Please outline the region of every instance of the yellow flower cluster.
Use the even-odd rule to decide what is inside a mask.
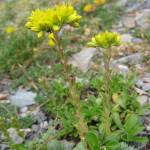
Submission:
[[[100,6],[106,3],[108,1],[104,0],[94,0],[94,2],[89,4],[89,3],[84,6],[83,11],[86,13],[92,12],[96,10],[97,6]]]
[[[117,33],[113,32],[110,32],[106,31],[102,33],[97,35],[94,37],[92,39],[88,44],[90,47],[98,47],[105,48],[109,48],[113,46],[119,46],[121,44],[121,40],[120,37]]]
[[[5,32],[8,34],[12,34],[11,33],[15,32],[15,28],[12,26],[8,26],[5,28]]]
[[[71,4],[61,4],[55,6],[55,7],[44,10],[36,9],[38,10],[33,11],[31,15],[28,19],[28,22],[26,23],[26,27],[32,30],[32,31],[37,33],[39,38],[40,37],[44,35],[43,34],[46,32],[48,32],[50,33],[49,38],[50,39],[49,44],[52,46],[56,45],[55,44],[55,38],[53,33],[59,32],[62,27],[67,24],[68,24],[74,27],[78,27],[80,22],[81,16],[79,16]]]
[[[94,0],[94,3],[97,5],[102,5],[106,3],[106,0]]]
[[[86,4],[83,9],[84,12],[87,13],[91,12],[95,10],[95,6],[91,4]]]

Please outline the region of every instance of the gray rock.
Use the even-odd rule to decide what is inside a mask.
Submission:
[[[7,150],[8,148],[9,147],[5,144],[0,144],[0,150]]]
[[[136,22],[138,26],[142,27],[144,29],[148,29],[150,26],[150,9],[145,9],[145,10],[138,14],[137,15],[135,19]]]
[[[141,105],[142,106],[143,106],[148,103],[148,96],[144,95],[142,95],[138,97],[138,100]]]
[[[142,80],[139,79],[136,83],[137,87],[142,88],[143,84],[144,84]]]
[[[123,19],[123,23],[125,27],[131,29],[129,28],[134,28],[136,24],[135,25],[135,21],[133,17],[124,17]]]
[[[126,11],[127,13],[139,10],[141,6],[141,3],[138,3],[134,2],[132,3],[128,3],[128,6]]]
[[[150,83],[150,77],[146,77],[142,78],[142,81],[148,83]]]
[[[45,115],[42,111],[38,110],[40,111],[36,111],[32,114],[33,120],[38,122],[38,124],[42,123],[43,122],[47,119]]]
[[[144,85],[143,83],[142,89],[145,91],[150,91],[150,83],[145,83]]]
[[[132,42],[136,44],[140,44],[143,43],[143,40],[139,38],[134,38],[133,37]]]
[[[34,125],[36,124],[32,125],[32,131],[34,132],[38,132],[40,128],[39,125]]]
[[[120,64],[118,63],[123,64],[137,64],[141,62],[142,60],[142,58],[143,54],[141,53],[134,53],[136,54],[132,54],[128,56],[123,57],[119,59],[113,61],[112,64]]]
[[[15,144],[19,144],[23,143],[23,138],[18,135],[17,131],[13,128],[10,128],[7,130],[9,134],[9,136]]]
[[[17,91],[12,95],[10,97],[11,102],[14,106],[15,105],[19,107],[23,107],[28,106],[36,103],[35,102],[34,100],[36,96],[36,94],[30,91],[28,91],[21,89],[23,90],[19,90]]]
[[[88,71],[88,70],[90,67],[91,60],[94,55],[96,55],[96,54],[98,50],[95,48],[84,48],[83,50],[78,53],[73,55],[71,59],[70,59],[68,63],[71,64],[79,69],[84,72]]]

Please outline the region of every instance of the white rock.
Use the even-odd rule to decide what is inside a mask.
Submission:
[[[129,34],[124,34],[122,35],[121,36],[121,42],[124,43],[131,43],[132,42],[132,38],[134,38]]]
[[[28,111],[28,107],[26,106],[21,108],[20,107],[20,112],[23,113],[27,112]]]
[[[10,99],[12,104],[17,106],[20,107],[24,107],[30,105],[35,104],[35,101],[34,100],[36,96],[36,94],[30,91],[28,91],[21,89],[22,90],[18,89],[20,90],[16,91],[16,93],[10,96]]]
[[[49,122],[45,121],[41,123],[40,126],[41,129],[48,129],[48,123]]]
[[[90,64],[92,57],[99,51],[95,48],[84,48],[83,50],[78,53],[73,55],[71,59],[70,59],[68,63],[74,65],[72,66],[79,67],[77,68],[84,72],[88,71],[88,70],[90,66]]]

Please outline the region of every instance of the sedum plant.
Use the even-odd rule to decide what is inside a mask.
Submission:
[[[125,80],[125,84],[121,76],[114,76],[112,73],[110,66],[110,62],[112,57],[112,53],[113,47],[121,45],[120,36],[116,33],[106,31],[100,34],[99,34],[92,38],[88,45],[92,47],[96,47],[101,48],[101,50],[103,54],[104,70],[103,79],[102,83],[98,81],[101,85],[97,85],[97,80],[94,84],[99,88],[100,86],[100,91],[103,87],[104,92],[102,95],[102,107],[99,109],[102,109],[100,119],[99,130],[101,134],[100,141],[104,141],[99,145],[101,145],[101,149],[108,149],[112,150],[117,148],[120,145],[118,145],[121,141],[130,142],[146,142],[148,138],[144,137],[139,137],[138,135],[142,130],[143,132],[144,128],[140,120],[140,116],[142,109],[139,104],[134,94],[130,96],[130,90],[132,82],[130,78]],[[114,91],[120,93],[120,95],[115,93],[116,94],[112,93]],[[116,86],[120,86],[121,87],[116,87]]]
[[[58,53],[58,56],[60,56],[60,60],[62,65],[63,65],[63,76],[65,80],[65,81],[69,83],[69,97],[67,102],[72,104],[76,110],[75,115],[77,122],[74,126],[77,130],[80,136],[81,140],[85,140],[85,136],[88,129],[86,122],[85,123],[84,118],[82,115],[82,108],[80,104],[80,95],[78,95],[77,89],[76,87],[74,75],[71,74],[70,67],[67,63],[63,44],[62,39],[59,33],[65,25],[69,25],[73,27],[78,27],[80,22],[81,16],[79,16],[71,4],[59,4],[52,8],[47,9],[43,10],[39,10],[39,9],[32,12],[31,16],[28,18],[28,22],[26,23],[26,27],[37,33],[37,36],[40,37],[47,33],[48,35],[49,40],[49,44],[50,46],[55,48]]]
[[[103,55],[104,67],[105,71],[104,72],[104,91],[105,91],[103,99],[103,104],[102,102],[103,108],[103,121],[105,126],[102,128],[104,129],[106,134],[110,133],[110,126],[111,126],[110,122],[111,104],[111,91],[110,87],[111,77],[110,62],[112,55],[112,47],[115,46],[119,46],[121,44],[120,37],[117,33],[114,33],[106,31],[106,32],[99,34],[92,38],[92,39],[88,44],[89,46],[94,47],[98,47],[102,48]]]

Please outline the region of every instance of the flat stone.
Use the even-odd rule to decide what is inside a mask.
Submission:
[[[143,54],[141,53],[134,53],[136,54],[132,54],[128,56],[123,57],[113,61],[112,64],[137,64],[141,62],[143,57]]]
[[[36,93],[31,92],[33,91],[27,91],[22,89],[20,90],[19,88],[19,90],[14,93],[14,94],[10,96],[10,100],[12,104],[18,106],[19,107],[23,107],[28,106],[34,104],[35,104],[35,100],[34,100],[36,96]]]
[[[88,70],[90,67],[91,60],[94,55],[96,55],[96,54],[98,50],[95,48],[84,48],[83,50],[78,53],[74,54],[71,59],[70,59],[68,63],[71,64],[79,69],[83,72],[89,71]]]
[[[136,44],[140,44],[143,43],[143,40],[139,38],[134,38],[133,37],[132,42]]]

